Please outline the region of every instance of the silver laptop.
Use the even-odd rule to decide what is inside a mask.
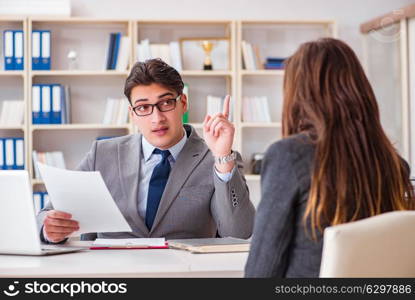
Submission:
[[[0,202],[1,206],[0,213],[0,254],[38,255],[48,255],[72,252],[82,250],[82,248],[77,248],[49,245],[42,245],[40,241],[39,230],[37,226],[32,195],[32,190],[30,185],[28,172],[23,170],[10,170],[6,171],[0,171]]]

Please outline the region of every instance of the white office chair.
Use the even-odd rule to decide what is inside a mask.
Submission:
[[[326,228],[324,232],[324,241],[321,266],[320,271],[320,277],[415,277],[415,211],[396,211],[387,213],[354,222],[339,225]]]

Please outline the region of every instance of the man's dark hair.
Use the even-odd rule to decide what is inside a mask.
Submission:
[[[184,84],[180,75],[174,68],[170,66],[160,59],[150,59],[143,62],[139,62],[135,63],[125,83],[124,92],[130,103],[131,103],[130,95],[133,88],[139,85],[150,85],[154,83],[159,84],[169,89],[173,90],[177,92],[177,94],[182,94],[184,86]]]

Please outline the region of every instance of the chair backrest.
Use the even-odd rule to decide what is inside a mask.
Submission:
[[[324,230],[324,240],[321,267],[320,270],[320,277],[415,277],[415,211],[394,211],[354,222],[328,227]]]

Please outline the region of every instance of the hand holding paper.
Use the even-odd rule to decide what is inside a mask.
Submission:
[[[44,164],[38,163],[39,170],[44,181],[54,209],[71,214],[73,219],[79,222],[80,229],[71,235],[78,235],[83,233],[96,232],[131,232],[132,230],[120,211],[107,188],[99,172],[93,172],[71,171],[48,166]]]

